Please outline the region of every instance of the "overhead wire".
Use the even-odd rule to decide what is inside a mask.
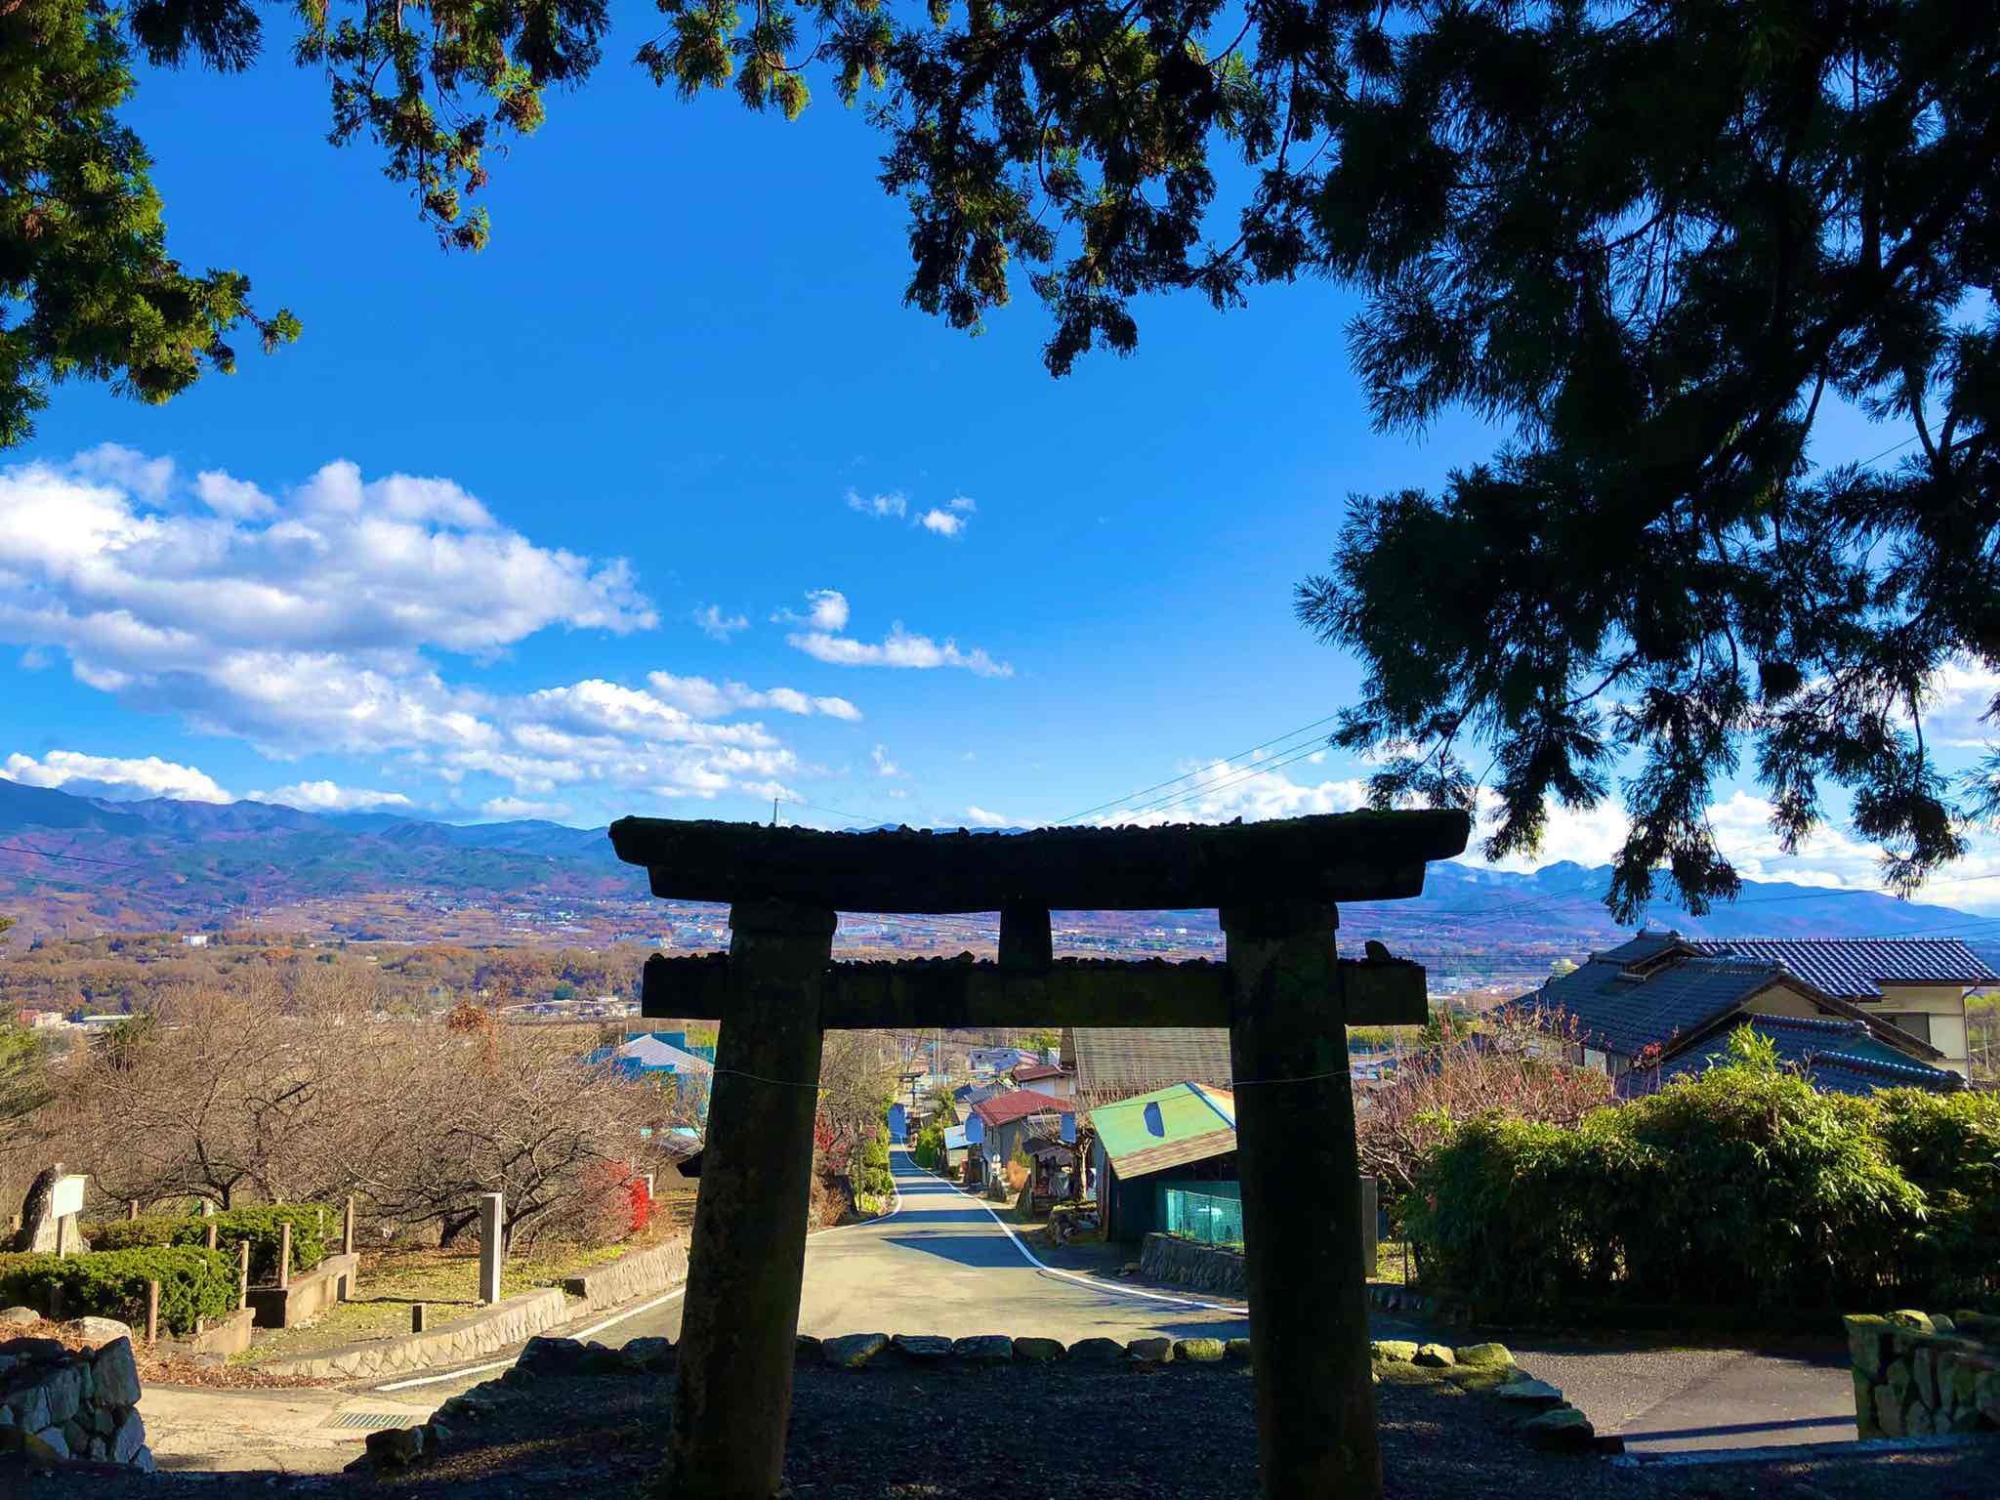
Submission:
[[[1056,820],[1058,825],[1073,822],[1094,813],[1125,806],[1139,799],[1197,777],[1212,774],[1217,763],[1211,761],[1196,770],[1141,788]],[[1329,723],[1338,717],[1338,713],[1327,715],[1243,750],[1221,758],[1221,764],[1227,764],[1284,742]]]

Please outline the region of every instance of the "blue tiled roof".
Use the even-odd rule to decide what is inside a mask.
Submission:
[[[1863,1022],[1837,1018],[1805,1018],[1754,1016],[1743,1022],[1775,1045],[1780,1061],[1802,1072],[1822,1091],[1865,1095],[1887,1087],[1917,1087],[1943,1092],[1964,1086],[1957,1074],[1920,1063],[1874,1037]],[[1673,1057],[1656,1071],[1659,1083],[1729,1062],[1729,1028]],[[1643,1092],[1654,1081],[1650,1072],[1628,1075],[1633,1081],[1627,1092]]]
[[[1563,1013],[1572,1020],[1584,1045],[1630,1058],[1649,1046],[1669,1047],[1673,1040],[1718,1020],[1785,974],[1775,963],[1718,958],[1688,958],[1639,973],[1630,972],[1615,951],[1595,956],[1570,974],[1549,980],[1539,992],[1510,1003],[1511,1008]]]
[[[1686,946],[1698,953],[1778,963],[1826,994],[1849,1000],[1880,1000],[1881,984],[1914,984],[1931,983],[1963,985],[2000,983],[1998,975],[1961,941],[1954,939],[1884,939],[1716,940],[1686,940]]]

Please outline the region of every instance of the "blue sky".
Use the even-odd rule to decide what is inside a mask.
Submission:
[[[1323,282],[1267,291],[1227,316],[1187,298],[1145,305],[1135,358],[1089,357],[1063,382],[1041,370],[1042,312],[1028,297],[971,339],[903,306],[903,213],[874,184],[876,137],[828,97],[792,126],[718,98],[683,107],[623,63],[639,37],[614,33],[600,77],[584,93],[552,97],[545,129],[494,165],[492,245],[478,257],[442,253],[368,150],[327,148],[321,83],[276,61],[229,80],[198,71],[147,75],[130,119],[153,149],[177,255],[250,273],[260,307],[296,310],[305,338],[154,410],[85,386],[62,388],[5,477],[17,566],[0,568],[0,679],[9,705],[0,770],[44,784],[405,808],[460,818],[542,814],[585,825],[624,813],[768,818],[774,794],[796,821],[1043,822],[1066,817],[1323,718],[1354,694],[1355,667],[1296,627],[1289,591],[1327,557],[1348,493],[1430,483],[1489,450],[1492,435],[1454,420],[1417,439],[1371,432],[1341,332],[1354,303]],[[1330,757],[1198,776],[1175,815],[1255,816],[1347,806],[1362,768]],[[1777,859],[1749,787],[1717,811],[1751,873],[1872,884],[1869,852],[1834,835],[1796,865]],[[1618,834],[1616,808],[1558,822],[1544,857],[1603,858]],[[1900,437],[1836,416],[1826,451],[1860,456]],[[1977,882],[1935,897],[1991,906]],[[2000,872],[1985,848],[1967,875]]]

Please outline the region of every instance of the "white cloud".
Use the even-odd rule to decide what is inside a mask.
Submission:
[[[1192,766],[1177,783],[1136,799],[1132,807],[1110,809],[1090,821],[1106,825],[1226,822],[1237,818],[1250,821],[1352,810],[1365,804],[1365,785],[1360,779],[1340,779],[1306,783],[1296,782],[1280,767],[1260,768],[1259,761],[1273,758],[1267,755],[1239,765],[1225,759]]]
[[[876,744],[871,751],[871,761],[878,775],[887,778],[899,777],[904,774],[902,768],[892,760],[884,745]]]
[[[134,758],[102,757],[69,750],[51,750],[38,759],[18,752],[9,756],[0,775],[28,786],[66,789],[81,794],[133,795],[226,804],[235,799],[209,776],[196,768],[155,757]]]
[[[340,785],[328,779],[298,782],[266,791],[253,791],[249,799],[317,812],[368,811],[390,808],[408,808],[414,805],[411,798],[402,793]]]
[[[623,560],[602,563],[539,545],[496,522],[482,504],[447,480],[395,475],[367,482],[353,464],[333,462],[264,511],[240,483],[211,470],[194,481],[210,512],[161,505],[174,486],[170,462],[99,449],[65,466],[30,462],[0,469],[0,640],[67,651],[77,678],[151,709],[182,712],[207,728],[246,736],[281,750],[378,747],[427,739],[469,710],[470,696],[447,687],[421,654],[430,649],[484,656],[552,626],[628,631],[651,627],[656,619]]]
[[[194,489],[201,501],[219,515],[236,519],[257,519],[276,514],[277,505],[255,484],[235,478],[222,471],[208,470],[197,473]]]
[[[709,604],[697,609],[693,618],[699,629],[711,638],[725,644],[737,633],[747,629],[749,625],[748,617],[741,613],[727,614],[719,605]]]
[[[908,512],[908,500],[901,492],[889,492],[865,496],[850,488],[844,497],[847,508],[875,519],[903,518]]]
[[[483,817],[494,820],[508,821],[529,819],[559,821],[571,814],[569,805],[559,802],[534,801],[511,796],[491,799],[482,804],[479,811]]]
[[[986,809],[976,805],[969,805],[964,813],[968,826],[994,828],[1019,826],[1016,820],[1004,814]]]
[[[969,497],[959,496],[952,499],[943,507],[934,507],[923,512],[917,519],[917,524],[934,534],[954,538],[962,534],[977,508],[975,501]]]
[[[352,463],[332,463],[277,498],[217,470],[180,481],[169,461],[98,449],[68,464],[26,463],[0,469],[0,642],[67,654],[75,677],[142,710],[177,714],[201,731],[246,738],[272,756],[333,752],[398,755],[414,772],[460,786],[468,777],[495,777],[514,795],[547,798],[558,788],[696,798],[780,784],[798,768],[795,754],[758,722],[718,721],[752,711],[858,720],[852,701],[790,689],[703,684],[706,701],[689,709],[699,679],[663,679],[686,690],[669,695],[592,678],[525,694],[473,686],[448,676],[448,656],[484,660],[547,628],[639,631],[658,623],[625,561],[598,561],[528,540],[450,480],[394,475],[368,481]],[[839,627],[847,606],[835,590],[810,595],[810,619]],[[704,618],[728,632],[748,623],[713,606]],[[320,796],[316,783],[299,783],[297,799]]]
[[[812,628],[789,633],[787,643],[817,660],[841,666],[877,666],[914,669],[961,668],[983,676],[1012,677],[1014,667],[991,656],[983,647],[963,651],[952,638],[939,642],[930,637],[908,631],[900,621],[894,622],[883,642],[866,642],[839,634],[849,621],[850,609],[846,597],[832,590],[808,596],[816,601],[837,601],[837,606],[819,607],[803,622]]]
[[[851,722],[862,719],[861,711],[849,700],[835,696],[815,696],[784,687],[756,691],[739,682],[727,681],[719,685],[703,677],[678,677],[665,672],[653,672],[647,679],[655,697],[699,719],[714,719],[736,712],[772,709],[797,716],[819,714]]]

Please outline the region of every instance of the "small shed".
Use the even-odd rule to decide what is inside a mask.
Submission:
[[[1202,1083],[1184,1082],[1095,1108],[1087,1117],[1096,1139],[1093,1149],[1098,1204],[1107,1239],[1134,1241],[1166,1227],[1166,1193],[1176,1186],[1233,1198],[1237,1192],[1235,1100],[1232,1092]]]

